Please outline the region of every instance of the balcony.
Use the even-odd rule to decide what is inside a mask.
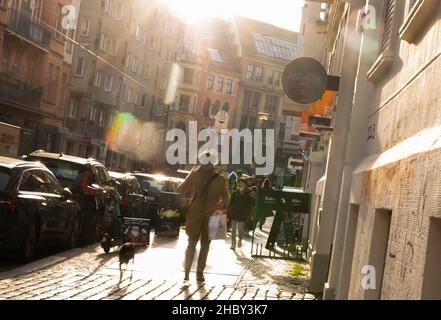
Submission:
[[[29,15],[18,11],[14,9],[9,8],[7,12],[7,20],[6,24],[9,29],[14,32],[28,40],[45,49],[48,49],[49,47],[51,32],[40,25],[40,23],[33,21]]]
[[[41,100],[43,95],[43,87],[31,87],[26,83],[22,81],[16,80],[4,73],[0,73],[0,98],[11,102],[23,104],[29,107],[35,108],[39,109]]]
[[[201,65],[202,63],[202,57],[196,54],[188,52],[181,52],[177,57],[177,62],[184,62],[196,64]]]

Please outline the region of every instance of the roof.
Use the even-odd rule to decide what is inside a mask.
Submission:
[[[290,61],[294,60],[298,53],[298,47],[297,43],[299,34],[296,32],[278,27],[267,23],[243,17],[236,16],[234,19],[234,23],[239,37],[239,41],[245,55],[255,55],[275,60],[279,60],[282,62]]]
[[[162,175],[149,174],[145,173],[135,172],[134,175],[137,176],[147,177],[153,179],[160,181],[168,181],[178,183],[185,181],[185,179],[174,177],[170,177]]]
[[[111,178],[118,179],[124,179],[131,178],[136,179],[134,175],[131,173],[127,173],[125,174],[117,172],[110,171],[108,172]]]
[[[219,19],[210,19],[194,23],[190,28],[197,31],[198,37],[205,51],[204,54],[206,56],[209,68],[214,68],[223,70],[241,75],[240,64],[238,59],[235,55],[230,36],[229,31],[230,26],[227,21],[217,18]]]
[[[10,169],[14,168],[18,166],[30,166],[39,167],[44,166],[40,163],[36,162],[29,162],[12,158],[6,157],[0,157],[0,167],[2,167]]]
[[[43,151],[36,151],[28,155],[30,156],[37,157],[60,160],[68,162],[75,163],[83,165],[88,164],[101,164],[101,163],[94,159],[88,159],[74,156],[66,155],[62,154],[64,153],[51,153]]]

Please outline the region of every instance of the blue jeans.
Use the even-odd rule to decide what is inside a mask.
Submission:
[[[236,240],[237,234],[238,232],[239,242],[240,246],[241,246],[245,231],[245,222],[240,221],[232,220],[232,232],[231,236],[232,240],[232,248],[235,248],[236,246]]]

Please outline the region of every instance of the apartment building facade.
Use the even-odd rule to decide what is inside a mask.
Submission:
[[[145,100],[150,91],[145,82],[147,52],[149,37],[146,17],[149,12],[149,1],[139,0],[128,1],[114,0],[99,1],[95,0],[83,3],[80,10],[75,50],[73,61],[71,83],[71,95],[66,116],[66,124],[69,129],[69,137],[66,149],[66,153],[87,157],[94,157],[113,169],[133,169],[144,165],[142,160],[146,157],[146,148],[149,128],[145,122],[149,117]]]
[[[0,113],[1,121],[22,127],[21,147],[18,154],[26,154],[37,149],[56,151],[64,147],[66,131],[64,127],[64,116],[69,94],[70,62],[69,57],[71,48],[63,36],[70,31],[63,28],[63,19],[62,8],[66,5],[73,5],[71,0],[50,0],[46,1],[32,0],[2,0],[0,4],[0,50],[1,54],[0,77]],[[76,1],[77,6],[81,3]]]
[[[203,64],[199,89],[196,118],[199,128],[214,128],[219,131],[219,129],[232,129],[234,124],[234,117],[241,74],[239,61],[234,55],[230,34],[224,31],[229,29],[228,21],[214,20],[209,25],[205,24],[205,32],[202,36],[201,43],[203,50]]]
[[[322,217],[315,241],[315,257],[312,262],[312,286],[324,288],[324,299],[441,299],[441,279],[439,275],[441,222],[438,207],[439,192],[438,173],[440,119],[438,110],[441,92],[437,84],[440,69],[441,9],[438,1],[389,1],[333,1],[331,8],[331,16],[326,44],[328,52],[327,66],[330,71],[341,71],[341,83],[338,98],[332,146],[329,155],[326,182],[323,195]]]
[[[242,77],[239,86],[236,107],[234,117],[234,126],[239,129],[247,128],[252,129],[260,128],[275,129],[276,166],[275,175],[279,177],[279,183],[283,184],[283,177],[287,171],[289,159],[293,156],[300,157],[298,145],[298,135],[286,133],[293,131],[292,123],[296,122],[291,118],[299,116],[300,107],[293,106],[284,93],[282,86],[282,73],[287,64],[298,56],[297,41],[298,37],[297,33],[243,17],[235,17],[231,25],[235,54],[239,58]],[[292,124],[287,131],[287,124]],[[250,173],[252,173],[253,166],[250,166]],[[289,110],[289,115],[284,114]]]

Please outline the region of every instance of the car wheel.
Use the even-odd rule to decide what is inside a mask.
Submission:
[[[36,243],[37,242],[38,232],[38,224],[35,222],[33,222],[28,229],[23,242],[21,249],[21,258],[24,262],[28,262],[31,261],[34,256]]]
[[[76,218],[73,224],[72,229],[66,245],[67,249],[73,249],[77,247],[79,242],[80,228],[79,222]]]

